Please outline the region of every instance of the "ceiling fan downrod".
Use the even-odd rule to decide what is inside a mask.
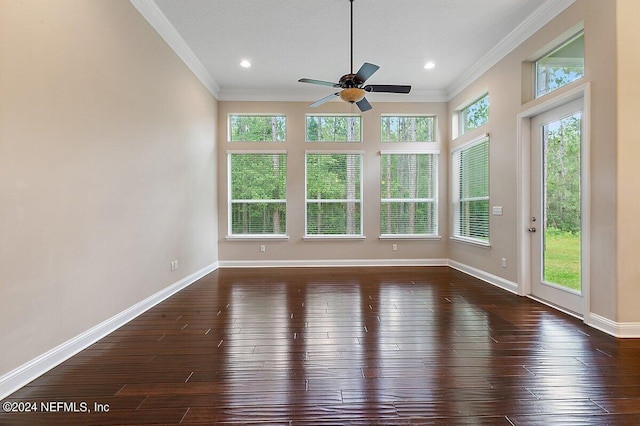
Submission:
[[[350,2],[350,32],[351,30],[350,37],[350,61],[351,59],[350,73],[353,74],[353,21],[353,4],[354,0],[349,0]]]

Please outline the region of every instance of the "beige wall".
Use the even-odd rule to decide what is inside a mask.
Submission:
[[[342,101],[332,101],[319,108],[308,108],[308,103],[286,102],[219,102],[218,158],[219,176],[218,189],[219,219],[218,232],[221,263],[239,261],[290,261],[308,264],[315,260],[328,261],[352,260],[361,261],[367,260],[392,261],[405,260],[446,259],[448,240],[446,210],[447,198],[446,179],[439,180],[439,224],[441,240],[380,240],[380,192],[379,181],[380,177],[379,150],[400,149],[398,144],[381,144],[380,139],[380,114],[428,114],[437,116],[437,142],[421,144],[423,149],[441,149],[439,163],[442,177],[447,169],[447,152],[442,150],[448,138],[447,129],[447,111],[445,103],[375,103],[371,94],[373,109],[362,115],[363,143],[305,143],[305,113],[341,113],[360,112]],[[227,151],[238,149],[278,149],[287,151],[288,202],[287,215],[288,241],[227,241]],[[364,150],[363,225],[365,240],[303,240],[305,228],[304,159],[305,150],[337,149]],[[283,143],[253,143],[227,142],[227,116],[234,113],[260,113],[285,114],[287,122],[287,140]],[[262,253],[258,249],[261,244],[266,245],[266,252]],[[398,244],[398,251],[392,251],[392,244]],[[402,144],[402,148],[411,148],[411,144]]]
[[[490,95],[490,123],[479,131],[490,133],[490,189],[491,205],[503,205],[504,216],[491,216],[491,250],[451,242],[449,254],[451,259],[515,282],[519,276],[515,257],[519,250],[517,238],[518,164],[518,143],[517,115],[545,100],[528,101],[522,94],[523,62],[533,60],[560,39],[568,30],[584,21],[586,74],[582,80],[545,97],[559,96],[567,90],[586,81],[591,83],[591,163],[590,167],[591,203],[591,262],[590,266],[591,284],[591,312],[615,321],[617,308],[615,279],[616,273],[616,85],[615,7],[611,2],[596,0],[579,0],[517,48],[470,86],[452,99],[449,110],[452,115],[462,105],[487,89]],[[508,269],[500,268],[501,257],[508,258]],[[452,146],[460,142],[454,140]]]
[[[618,0],[616,13],[617,21],[617,97],[617,126],[618,134],[617,157],[617,183],[618,187],[617,210],[617,223],[618,227],[617,254],[618,311],[616,321],[621,322],[640,322],[640,315],[638,307],[640,300],[640,198],[638,198],[638,183],[640,179],[639,165],[640,161],[640,139],[638,131],[638,115],[640,111],[640,85],[637,80],[640,75],[640,32],[637,27],[640,20],[640,3],[636,0]]]
[[[217,260],[215,131],[216,101],[129,2],[106,0],[25,1],[1,0],[0,5],[0,343],[0,376]],[[178,259],[180,270],[170,273],[170,262]]]

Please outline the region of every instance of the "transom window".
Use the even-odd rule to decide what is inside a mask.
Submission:
[[[536,86],[536,97],[542,96],[576,80],[583,77],[585,72],[584,55],[584,33],[581,32],[544,57],[535,62]]]
[[[381,116],[381,138],[382,142],[431,142],[435,141],[435,133],[434,129],[435,121],[435,117],[431,116]]]
[[[489,122],[489,95],[487,94],[475,101],[468,106],[459,111],[460,133],[462,135]]]
[[[282,115],[232,115],[229,115],[229,129],[228,140],[232,142],[281,142],[286,140],[286,117]]]
[[[228,157],[229,183],[229,236],[236,236],[267,235],[280,236],[286,235],[286,162],[287,158],[285,153],[229,153]]]
[[[360,142],[362,139],[361,124],[361,117],[354,115],[306,115],[306,141],[311,142]]]
[[[362,153],[326,153],[306,153],[306,236],[362,236]]]
[[[452,219],[453,225],[452,233],[453,237],[483,244],[488,244],[489,240],[489,140],[487,136],[469,143],[452,152],[452,207],[453,215]]]
[[[380,216],[381,222],[380,232],[382,236],[394,236],[437,235],[437,154],[417,153],[381,153],[381,212]]]

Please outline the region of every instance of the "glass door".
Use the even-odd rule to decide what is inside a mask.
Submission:
[[[582,315],[584,308],[584,300],[582,294],[582,191],[581,179],[583,119],[583,100],[578,100],[536,117],[532,118],[531,153],[531,168],[532,174],[530,232],[531,237],[532,295],[562,308]]]

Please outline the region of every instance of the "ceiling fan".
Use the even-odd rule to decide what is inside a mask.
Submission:
[[[304,78],[297,80],[300,82],[328,86],[343,89],[338,92],[332,94],[309,105],[311,107],[317,107],[333,99],[338,96],[344,101],[351,103],[355,103],[362,112],[372,109],[372,107],[365,97],[367,92],[380,92],[408,94],[411,89],[411,85],[369,85],[363,86],[365,82],[379,69],[379,66],[365,62],[354,75],[353,68],[353,0],[349,0],[350,4],[351,18],[351,72],[342,76],[337,83],[326,81]]]

